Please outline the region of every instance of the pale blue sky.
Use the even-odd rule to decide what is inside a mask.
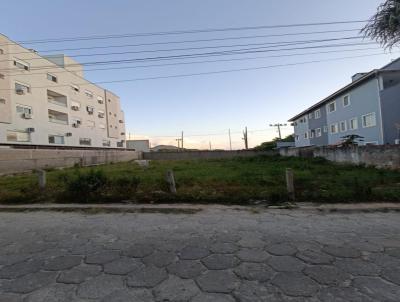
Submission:
[[[178,135],[182,129],[189,135],[226,132],[229,127],[235,133],[248,126],[249,130],[266,130],[248,134],[251,146],[274,137],[277,133],[266,126],[273,122],[283,122],[308,106],[318,101],[349,81],[352,74],[382,66],[399,55],[392,54],[280,68],[183,78],[176,78],[102,85],[120,95],[127,122],[127,132],[152,137]],[[22,1],[7,1],[2,4],[2,15],[10,18],[0,18],[0,31],[14,40],[24,40],[84,36],[199,29],[353,20],[365,20],[373,14],[381,0],[340,0],[332,1],[310,0],[248,0],[244,1],[222,0],[148,0],[144,1],[128,0],[98,1],[46,0]],[[170,75],[294,63],[314,60],[380,53],[380,49],[360,51],[228,62],[88,72],[86,77],[93,82]],[[360,24],[227,32],[158,37],[140,37],[121,39],[30,45],[28,46],[39,50],[94,46],[101,46],[242,36],[359,28]],[[356,32],[346,32],[303,36],[295,36],[181,44],[78,51],[66,51],[66,55],[127,51],[150,50],[183,47],[193,47],[332,38],[355,36]],[[211,141],[214,147],[228,148],[227,135],[203,137],[195,136],[187,138],[187,146],[204,147]],[[189,53],[188,52],[133,54],[76,58],[80,62],[139,58],[149,56]],[[240,134],[233,134],[234,148],[242,148]],[[153,143],[172,143],[174,138],[152,138]],[[245,55],[245,57],[267,56],[271,53]],[[315,49],[307,52],[327,51]],[[303,53],[307,51],[299,50],[293,53]],[[211,60],[216,58],[206,58],[201,60]],[[346,49],[361,48],[353,46]],[[15,21],[18,16],[18,27]]]

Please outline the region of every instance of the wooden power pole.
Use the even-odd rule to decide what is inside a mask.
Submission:
[[[247,126],[246,126],[244,131],[243,134],[243,139],[245,144],[245,148],[247,151],[248,147],[248,135]]]

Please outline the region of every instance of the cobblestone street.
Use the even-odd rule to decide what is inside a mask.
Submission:
[[[0,213],[0,302],[102,301],[107,302],[187,301],[194,302],[321,301],[400,301],[400,213],[323,214],[309,211],[291,210],[272,210],[259,212],[217,207],[210,207],[195,214],[93,214],[44,212],[26,213]]]

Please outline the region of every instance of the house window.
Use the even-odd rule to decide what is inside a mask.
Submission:
[[[64,138],[64,136],[56,135],[49,135],[48,138],[49,143],[52,144],[63,144],[65,143]]]
[[[315,119],[319,119],[321,116],[321,110],[319,109],[314,112]]]
[[[327,133],[328,131],[328,126],[325,125],[323,128],[324,133]]]
[[[342,101],[343,103],[343,107],[346,107],[350,105],[350,97],[351,96],[347,95],[345,96],[344,96]]]
[[[328,113],[332,113],[332,112],[336,111],[336,102],[334,101],[330,103],[327,105],[327,107]]]
[[[314,138],[315,130],[310,130],[310,138]]]
[[[347,131],[347,125],[346,121],[341,121],[340,124],[340,131],[343,132]]]
[[[15,89],[16,93],[21,95],[23,94],[30,93],[31,90],[29,85],[24,84],[17,82],[15,84]]]
[[[374,112],[362,116],[362,122],[363,128],[371,127],[376,126],[376,117],[375,112]]]
[[[71,89],[76,92],[79,92],[80,91],[79,86],[75,85],[71,85]]]
[[[321,128],[317,128],[316,131],[316,137],[321,137],[322,135],[322,133]]]
[[[111,144],[110,140],[103,140],[102,144],[103,146],[110,147],[111,145]]]
[[[14,142],[30,142],[30,133],[26,131],[19,131],[7,130],[7,141]]]
[[[305,132],[304,134],[304,138],[307,139],[308,139],[308,132]]]
[[[28,71],[30,69],[29,64],[20,60],[16,59],[14,59],[14,66],[15,66],[20,69],[26,70]]]
[[[349,128],[350,130],[354,130],[358,129],[358,119],[356,118],[352,118],[351,120],[350,118],[349,124]]]
[[[313,115],[312,113],[309,113],[308,118],[309,120],[312,119]]]
[[[16,108],[16,112],[23,118],[29,119],[32,118],[32,107],[23,105],[17,105]]]
[[[51,74],[47,73],[47,79],[53,82],[57,83],[58,81],[57,77]]]
[[[80,145],[92,146],[91,145],[91,139],[89,138],[80,138],[79,141]]]
[[[93,93],[91,91],[85,90],[85,95],[89,98],[93,98]]]
[[[331,124],[330,127],[330,132],[333,134],[338,133],[338,123],[334,123],[336,124]]]

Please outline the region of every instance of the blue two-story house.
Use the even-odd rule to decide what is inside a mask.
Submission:
[[[290,119],[294,126],[296,147],[334,145],[340,143],[345,135],[356,134],[363,137],[363,144],[396,144],[400,143],[400,58],[381,68],[367,73],[359,73],[354,75],[351,83],[335,92],[329,96]]]

